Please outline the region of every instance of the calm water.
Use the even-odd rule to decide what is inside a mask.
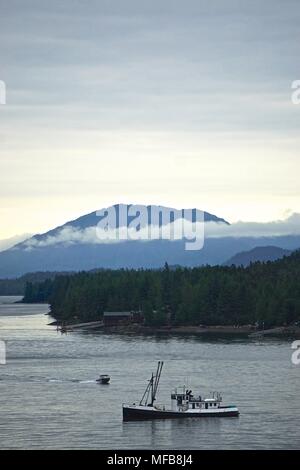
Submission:
[[[168,338],[111,336],[98,333],[87,333],[79,332],[62,335],[53,328],[48,326],[47,305],[26,306],[12,304],[16,299],[1,297],[0,302],[0,339],[7,341],[7,365],[0,365],[0,448],[82,448],[105,449],[109,448],[192,449],[226,449],[230,448],[275,449],[300,449],[300,402],[299,398],[300,380],[300,366],[292,365],[290,343],[281,341],[215,340],[175,337]],[[144,390],[148,377],[160,358],[165,361],[158,399],[159,403],[169,403],[169,395],[172,388],[184,382],[196,392],[206,393],[212,390],[223,391],[224,402],[238,404],[241,412],[240,418],[218,418],[128,423],[122,423],[121,406],[122,402],[138,400]],[[110,386],[98,385],[95,381],[99,373],[108,373],[113,377]]]

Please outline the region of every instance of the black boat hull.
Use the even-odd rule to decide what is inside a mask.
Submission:
[[[152,409],[148,410],[144,410],[126,407],[123,407],[123,421],[136,421],[143,420],[166,419],[177,419],[196,418],[219,417],[217,418],[228,417],[238,417],[239,413],[236,409],[232,410],[229,408],[220,413],[221,412],[212,412],[214,411],[207,412],[203,411],[198,413],[180,412],[173,412],[169,410],[164,411],[162,410],[157,410],[153,411]]]

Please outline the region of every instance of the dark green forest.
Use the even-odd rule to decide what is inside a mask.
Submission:
[[[167,264],[162,270],[103,270],[96,272],[82,272],[70,275],[60,275],[39,284],[27,282],[24,301],[29,302],[50,301],[52,314],[58,321],[89,321],[101,319],[103,311],[115,311],[142,310],[144,314],[146,325],[159,326],[168,323],[174,325],[245,325],[265,322],[266,326],[290,324],[300,320],[300,250],[291,255],[275,262],[255,263],[246,268],[238,267],[205,266],[191,269],[183,268],[170,269]]]

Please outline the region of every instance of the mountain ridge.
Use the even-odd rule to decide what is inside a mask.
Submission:
[[[230,225],[228,221],[206,211],[201,211],[197,208],[187,209],[178,209],[166,206],[150,205],[146,205],[124,204],[120,203],[85,214],[41,234],[36,234],[25,240],[15,245],[15,247],[22,247],[31,239],[39,241],[43,240],[47,237],[55,236],[60,231],[66,228],[85,229],[92,227],[96,227],[99,222],[105,217],[103,216],[97,215],[98,212],[111,210],[113,207],[116,211],[118,217],[119,215],[120,208],[126,208],[128,214],[128,209],[132,207],[142,207],[147,209],[148,215],[148,223],[151,224],[151,209],[165,211],[166,213],[177,212],[177,213],[181,212],[183,218],[184,214],[184,211],[193,211],[195,215],[199,215],[199,220],[201,220],[203,213],[204,222],[215,222]],[[134,218],[134,216],[128,216],[128,225]],[[162,219],[162,225],[164,225]],[[122,227],[123,225],[118,226]]]
[[[92,242],[89,231],[91,224],[100,222],[95,211],[70,221],[43,234],[38,234],[6,251],[0,252],[0,278],[14,278],[30,272],[47,271],[87,271],[95,269],[155,269],[160,268],[167,262],[170,266],[177,265],[188,267],[195,267],[205,265],[221,265],[239,252],[250,250],[258,246],[275,245],[283,249],[294,250],[300,247],[300,235],[264,236],[257,237],[251,236],[240,236],[206,237],[203,249],[192,251],[185,250],[185,239],[173,240],[163,239],[141,240],[123,240],[110,243],[99,240],[94,230]],[[211,222],[217,222],[220,227],[231,226],[227,221],[205,211],[204,216],[207,228]],[[87,231],[89,236],[79,238]],[[151,206],[162,209],[164,206]],[[130,205],[124,205],[127,209]]]
[[[263,262],[274,261],[282,258],[291,254],[293,252],[290,250],[284,249],[280,247],[271,245],[269,246],[259,246],[252,249],[248,251],[243,251],[238,253],[231,258],[222,265],[227,266],[233,266],[231,265],[247,267],[254,262]]]

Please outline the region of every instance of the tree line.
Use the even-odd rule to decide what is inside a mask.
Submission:
[[[247,268],[239,267],[208,266],[193,268],[185,268],[181,267],[171,268],[166,264],[162,270],[103,270],[95,272],[82,272],[70,275],[58,275],[54,278],[38,284],[30,282],[26,284],[24,302],[50,302],[52,315],[59,321],[92,321],[101,319],[104,311],[117,311],[142,310],[147,325],[158,326],[168,323],[174,325],[246,325],[264,322],[265,326],[274,326],[294,323],[300,319],[300,250],[276,262],[254,263]]]

